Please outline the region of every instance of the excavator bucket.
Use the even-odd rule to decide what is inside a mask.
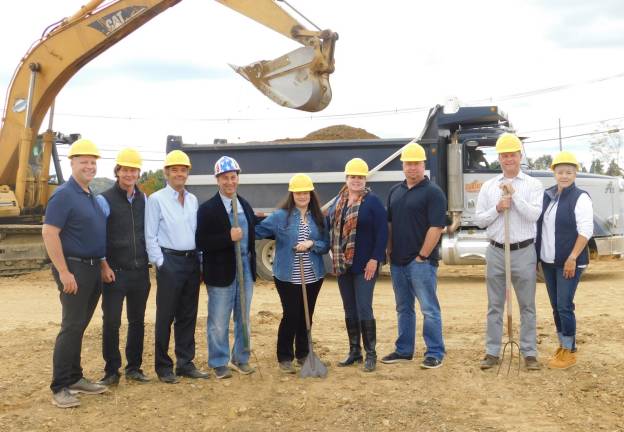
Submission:
[[[318,55],[314,48],[307,46],[295,50],[271,61],[259,61],[243,67],[230,65],[234,70],[248,80],[260,91],[276,103],[285,107],[312,112],[322,111],[329,103],[332,96],[328,73],[319,73],[315,67],[317,63]]]

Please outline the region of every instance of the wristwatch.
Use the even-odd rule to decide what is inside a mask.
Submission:
[[[419,258],[424,261],[425,261],[429,260],[429,256],[424,256],[419,253],[417,256]]]

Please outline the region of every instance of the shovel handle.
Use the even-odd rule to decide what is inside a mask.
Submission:
[[[311,326],[308,302],[307,295],[307,290],[306,286],[304,269],[303,262],[303,258],[300,253],[298,257],[299,263],[300,275],[301,279],[302,291],[304,307],[306,326],[307,331],[310,332],[311,330]]]
[[[513,342],[512,312],[512,297],[511,260],[510,237],[510,220],[509,209],[505,208],[504,211],[504,249],[505,271],[506,300],[507,318],[507,328],[509,340]]]
[[[247,320],[247,314],[245,285],[242,256],[240,240],[235,242],[235,246],[237,269],[237,273],[239,285],[240,305],[240,312],[242,324],[243,338],[243,344],[245,352],[250,352],[250,347],[249,332]],[[235,193],[232,198],[232,206],[234,227],[239,228],[237,194]]]

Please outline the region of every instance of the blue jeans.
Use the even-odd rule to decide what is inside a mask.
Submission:
[[[398,337],[395,344],[395,352],[406,357],[413,355],[415,348],[416,317],[415,312],[415,297],[419,302],[421,311],[424,317],[423,328],[422,332],[426,347],[425,357],[433,357],[439,360],[444,359],[445,349],[442,332],[441,312],[436,292],[437,282],[437,268],[428,262],[420,263],[414,260],[410,264],[403,266],[391,265],[391,274],[396,303],[398,322]]]
[[[370,280],[364,279],[364,273],[354,274],[349,271],[337,277],[338,284],[343,303],[346,319],[351,319],[357,322],[367,320],[373,320],[374,316],[372,307],[374,286],[377,278],[377,274]]]
[[[573,278],[567,279],[563,277],[563,267],[552,264],[542,263],[542,267],[548,294],[553,312],[554,319],[560,344],[564,349],[571,349],[575,348],[576,323],[574,297],[581,275],[584,269],[578,267]]]
[[[240,289],[237,276],[230,286],[224,287],[218,287],[208,286],[208,306],[207,329],[208,353],[208,366],[214,368],[227,365],[230,359],[229,346],[229,325],[232,314],[234,318],[234,344],[231,357],[232,362],[243,364],[249,363],[249,351],[244,349],[244,341],[240,299]],[[249,336],[251,331],[249,322],[250,308],[253,292],[253,282],[248,255],[243,255],[243,266],[245,287],[246,317],[248,325],[247,331]]]

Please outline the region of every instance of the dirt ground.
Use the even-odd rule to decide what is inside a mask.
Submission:
[[[423,351],[422,337],[417,337],[418,359],[410,363],[379,366],[377,371],[368,375],[357,368],[336,368],[347,347],[341,302],[335,280],[328,279],[321,290],[313,330],[316,352],[330,364],[328,377],[323,380],[280,375],[276,367],[275,353],[276,333],[281,313],[278,296],[271,283],[257,283],[252,304],[252,342],[259,373],[223,381],[183,379],[179,385],[166,385],[156,381],[142,385],[121,381],[120,385],[103,395],[81,397],[82,407],[63,411],[52,406],[49,388],[53,344],[59,327],[60,311],[56,290],[48,271],[0,280],[0,431],[85,431],[103,429],[110,431],[307,430],[344,430],[501,431],[624,431],[624,287],[624,261],[602,261],[593,264],[584,277],[576,297],[578,322],[579,365],[567,371],[521,371],[519,375],[497,376],[495,371],[479,371],[478,362],[483,353],[486,301],[482,267],[440,267],[439,292],[448,354],[442,368],[424,371],[417,366]],[[378,323],[378,354],[390,353],[396,334],[394,299],[389,277],[382,277],[375,291],[375,310]],[[99,308],[83,340],[83,365],[86,376],[95,379],[102,377],[101,338],[101,313]],[[538,341],[542,362],[557,348],[554,327],[544,285],[538,283]],[[206,292],[202,287],[197,331],[197,366],[207,369],[206,320]],[[155,308],[153,288],[147,310],[145,369],[153,378],[153,343]],[[422,318],[419,312],[418,334]]]

